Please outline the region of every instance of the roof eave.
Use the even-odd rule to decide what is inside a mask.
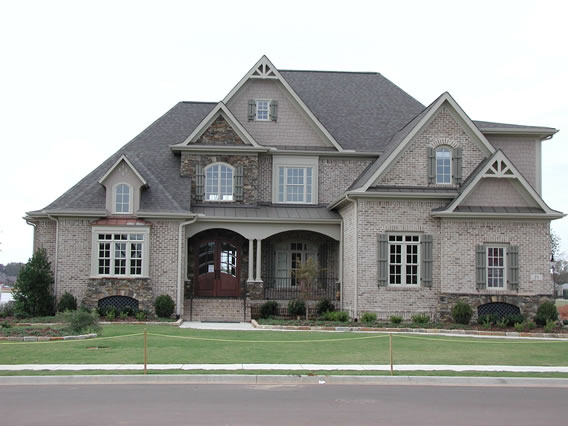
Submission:
[[[454,212],[443,211],[439,212],[432,212],[431,217],[448,218],[495,218],[508,219],[512,218],[519,219],[543,219],[554,220],[562,218],[567,215],[560,213],[508,213],[474,212]]]
[[[236,152],[251,153],[264,153],[270,151],[271,149],[266,147],[244,146],[237,146],[233,145],[229,146],[196,145],[169,145],[169,148],[174,152],[181,152],[185,151],[194,152],[228,152],[232,153]]]

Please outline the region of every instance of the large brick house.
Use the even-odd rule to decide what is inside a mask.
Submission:
[[[34,227],[34,248],[46,248],[56,277],[54,292],[58,298],[68,290],[86,305],[134,305],[149,310],[155,297],[167,293],[176,301],[176,313],[185,318],[208,320],[247,320],[256,307],[268,299],[286,301],[299,294],[298,267],[313,258],[320,268],[311,298],[329,297],[356,319],[364,312],[377,312],[381,318],[396,313],[446,315],[456,299],[466,300],[481,312],[521,311],[531,314],[542,299],[552,296],[553,286],[549,271],[550,246],[549,224],[564,215],[548,207],[541,197],[541,143],[558,132],[552,128],[472,121],[447,92],[425,107],[379,73],[299,71],[279,70],[264,56],[219,103],[180,102],[49,206],[28,213],[26,218]]]

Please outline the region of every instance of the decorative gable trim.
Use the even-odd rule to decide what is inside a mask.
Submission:
[[[280,73],[267,57],[264,54],[260,59],[228,94],[222,101],[224,104],[228,104],[233,97],[249,79],[267,79],[279,81],[284,87],[292,98],[296,101],[305,114],[306,114],[316,127],[333,146],[339,151],[345,151],[342,147],[317,118],[297,94]]]
[[[522,188],[526,190],[531,200],[539,206],[547,217],[554,218],[559,218],[565,216],[557,211],[550,209],[540,196],[501,150],[497,150],[492,157],[487,160],[485,165],[479,169],[477,173],[463,189],[462,193],[451,202],[444,210],[433,212],[432,216],[458,216],[471,215],[471,213],[461,213],[456,210],[464,200],[466,200],[482,179],[487,178],[492,178],[515,179]],[[475,216],[492,215],[496,215],[492,213],[476,212]],[[543,216],[543,214],[533,213],[525,213],[524,216]],[[501,214],[506,216],[511,214]]]
[[[213,123],[219,116],[223,117],[237,134],[245,144],[258,148],[264,148],[259,144],[258,144],[250,134],[240,123],[223,102],[219,102],[183,142],[175,145],[171,145],[170,148],[174,150],[177,148],[185,147],[197,141]],[[239,149],[234,146],[231,146],[232,149]]]
[[[375,182],[389,170],[392,165],[396,162],[410,143],[430,122],[443,107],[447,106],[464,122],[467,129],[487,154],[493,154],[495,149],[483,134],[479,130],[463,110],[448,92],[445,92],[433,103],[426,114],[415,124],[413,128],[399,144],[392,151],[377,170],[372,174],[365,184],[355,191],[364,192]]]
[[[120,158],[115,162],[113,166],[111,166],[107,172],[99,179],[98,183],[103,184],[104,186],[104,182],[112,173],[119,165],[123,160],[127,165],[133,172],[141,182],[142,186],[148,186],[147,182],[139,172],[132,164],[123,153]]]

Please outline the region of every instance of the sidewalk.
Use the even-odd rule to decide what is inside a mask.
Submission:
[[[347,365],[313,364],[147,364],[147,370],[210,370],[239,371],[243,370],[254,371],[262,370],[285,371],[390,371],[390,365]],[[394,371],[449,371],[464,372],[468,371],[491,372],[568,373],[568,367],[554,366],[549,367],[543,366],[507,366],[485,365],[411,365],[394,365]],[[18,364],[16,365],[0,365],[0,371],[65,371],[98,370],[112,371],[117,370],[144,370],[143,364]]]

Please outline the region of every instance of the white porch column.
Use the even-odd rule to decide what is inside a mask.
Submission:
[[[254,244],[253,239],[249,239],[249,251],[248,272],[248,277],[247,282],[253,282],[254,280],[253,274],[254,270]]]
[[[257,239],[257,243],[256,264],[256,274],[255,281],[258,282],[262,282],[261,275],[261,239]]]

